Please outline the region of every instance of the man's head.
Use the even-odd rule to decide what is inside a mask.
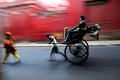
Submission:
[[[82,20],[85,20],[85,16],[80,16],[81,21]]]
[[[49,37],[51,35],[47,33],[46,36],[47,37]]]
[[[5,35],[11,37],[12,35],[12,33],[10,32],[6,32]]]

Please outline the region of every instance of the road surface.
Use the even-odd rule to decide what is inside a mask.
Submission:
[[[5,77],[5,80],[120,80],[120,46],[99,46],[97,47],[90,47],[90,52],[89,59],[83,64],[79,66],[73,65],[66,61],[64,61],[63,57],[60,55],[56,55],[56,61],[50,62],[49,59],[49,53],[50,47],[17,47],[18,49],[18,51],[21,57],[21,63],[13,64],[14,59],[11,55],[8,60],[9,61],[11,62],[7,64],[3,64],[4,69],[0,72],[3,72]],[[64,52],[64,47],[60,47],[60,51]],[[4,51],[3,49],[2,53],[2,55]]]

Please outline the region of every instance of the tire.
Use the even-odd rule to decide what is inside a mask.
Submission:
[[[89,55],[88,51],[88,47],[85,45],[86,44],[79,40],[75,40],[75,39],[70,42],[73,44],[67,44],[64,51],[65,55],[65,57],[69,62],[73,64],[78,65],[84,62],[88,59],[88,53]]]

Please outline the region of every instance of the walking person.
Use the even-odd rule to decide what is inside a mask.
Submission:
[[[57,38],[49,34],[46,34],[46,37],[50,40],[49,44],[52,44],[52,46],[50,50],[50,61],[54,61],[53,56],[53,54],[60,54],[64,56],[62,52],[60,52],[58,47],[57,44],[58,43],[56,39]]]
[[[3,63],[6,63],[7,60],[10,54],[11,54],[15,57],[17,61],[15,62],[20,62],[20,57],[17,51],[17,50],[14,45],[15,43],[15,41],[14,40],[11,32],[6,32],[5,35],[5,39],[3,41],[4,44],[3,45],[5,50],[5,54],[3,59]]]

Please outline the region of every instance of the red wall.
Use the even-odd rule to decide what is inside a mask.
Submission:
[[[17,40],[34,40],[38,41],[42,40],[46,40],[45,35],[46,33],[50,33],[53,35],[58,37],[58,39],[63,39],[64,35],[64,28],[67,27],[72,27],[79,23],[79,16],[81,15],[85,15],[89,26],[91,26],[96,23],[100,24],[101,28],[101,35],[105,35],[114,34],[117,32],[115,31],[120,31],[120,22],[119,24],[120,18],[120,13],[119,8],[120,0],[118,3],[118,0],[108,0],[105,4],[93,6],[86,6],[86,2],[84,2],[88,0],[68,0],[68,5],[63,5],[67,8],[64,9],[68,12],[62,13],[45,15],[33,16],[32,14],[38,13],[41,12],[45,12],[47,11],[43,8],[47,6],[42,6],[39,4],[41,3],[34,0],[35,2],[36,3],[25,5],[21,5],[13,7],[0,8],[0,10],[2,9],[9,11],[3,14],[5,14],[5,15],[0,17],[6,19],[5,17],[6,14],[10,16],[7,18],[9,21],[10,22],[2,21],[3,23],[4,24],[10,23],[8,27],[5,27],[5,25],[2,25],[3,27],[3,33],[7,31],[11,31]],[[10,3],[14,5],[18,3],[17,1],[16,3]],[[25,1],[20,0],[19,3],[20,3]],[[16,14],[12,13],[14,12],[19,12]],[[29,1],[33,1],[31,0],[26,0]],[[8,6],[10,5],[6,5],[4,6]]]
[[[79,24],[79,17],[82,13],[83,6],[81,5],[83,5],[82,0],[68,0],[68,4],[67,5],[63,5],[59,4],[62,6],[64,6],[66,11],[67,11],[67,12],[55,14],[51,14],[46,16],[47,15],[31,16],[31,14],[33,14],[41,12],[45,12],[47,11],[43,8],[47,6],[41,6],[39,3],[41,2],[36,2],[33,4],[28,5],[26,6],[26,5],[6,8],[4,9],[10,11],[9,15],[11,19],[10,18],[10,22],[11,20],[9,28],[4,27],[4,32],[6,31],[10,31],[14,34],[15,38],[21,40],[26,39],[35,40],[39,41],[37,40],[44,40],[46,39],[45,36],[46,33],[50,33],[58,37],[58,39],[63,39],[64,35],[64,28],[67,27],[72,27],[76,25],[78,22]],[[15,14],[11,13],[12,12],[18,12],[18,14]],[[25,8],[29,6],[35,6],[33,7],[29,8]],[[12,5],[14,5],[19,3],[15,3]],[[55,7],[59,9],[60,6],[59,7]],[[23,2],[21,1],[23,0],[19,1],[19,2]],[[57,11],[56,9],[55,11]]]

